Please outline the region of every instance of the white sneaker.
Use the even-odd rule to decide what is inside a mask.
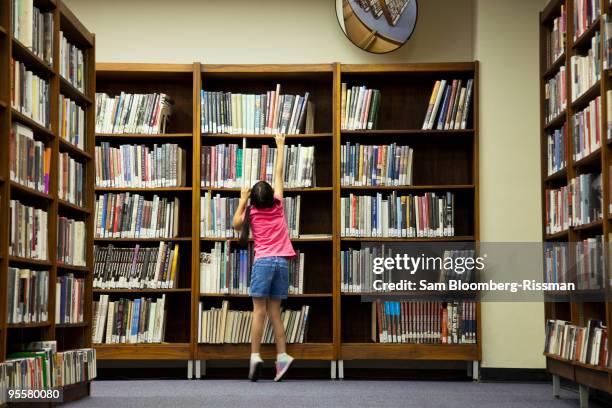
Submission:
[[[285,353],[283,357],[282,357],[276,361],[276,376],[273,380],[277,382],[282,380],[290,367],[294,359],[293,357]]]
[[[250,361],[250,366],[248,378],[250,381],[255,382],[259,379],[261,371],[261,369],[263,365],[263,360],[260,358],[251,358]]]

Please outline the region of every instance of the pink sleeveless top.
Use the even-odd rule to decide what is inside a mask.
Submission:
[[[258,209],[251,205],[250,216],[250,226],[254,241],[255,259],[266,257],[292,257],[296,255],[289,237],[288,229],[286,223],[284,215],[283,202],[279,197],[274,196],[274,202],[272,207],[264,209]]]

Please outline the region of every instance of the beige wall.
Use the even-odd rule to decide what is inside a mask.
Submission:
[[[540,228],[538,143],[537,14],[543,4],[527,0],[421,0],[417,27],[409,43],[397,51],[386,55],[371,55],[357,48],[344,36],[337,23],[333,0],[264,0],[257,2],[238,0],[230,2],[215,0],[175,0],[171,2],[155,0],[65,0],[73,11],[97,36],[97,61],[138,62],[277,63],[339,62],[356,63],[481,60],[481,238],[490,241],[540,241]],[[489,367],[543,367],[543,306],[539,304],[484,304],[483,309],[483,365]]]

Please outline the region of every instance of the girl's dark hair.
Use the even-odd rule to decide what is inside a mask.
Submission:
[[[244,220],[241,231],[240,237],[238,242],[241,247],[246,247],[249,238],[250,230],[250,219],[251,205],[259,209],[263,209],[272,207],[274,203],[274,191],[270,184],[264,181],[260,181],[251,188],[250,199],[251,204],[246,208]]]

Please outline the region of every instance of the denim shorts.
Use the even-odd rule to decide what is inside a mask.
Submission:
[[[251,278],[250,293],[251,297],[263,298],[286,299],[288,295],[288,260],[284,257],[265,257],[256,259],[252,267]]]

